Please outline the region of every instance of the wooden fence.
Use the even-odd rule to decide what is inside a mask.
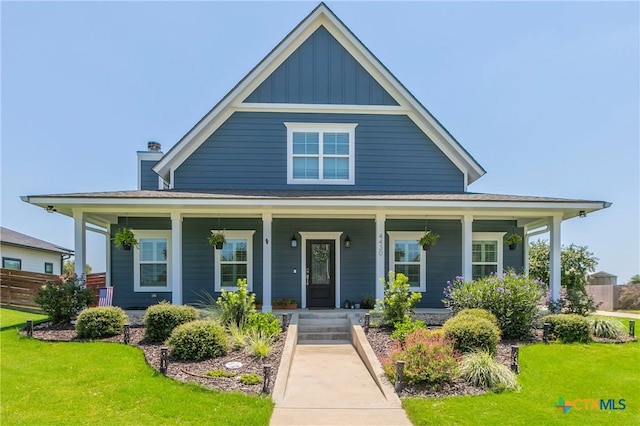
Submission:
[[[629,287],[628,285],[587,285],[586,288],[587,292],[593,297],[596,303],[601,303],[599,308],[605,310],[617,310],[619,307],[619,300],[622,289]]]
[[[38,290],[49,281],[56,279],[55,275],[15,270],[0,268],[0,305],[20,308],[39,309],[39,307],[33,300]],[[87,286],[95,291],[97,298],[98,289],[105,286],[106,278],[105,273],[88,274],[86,281]]]

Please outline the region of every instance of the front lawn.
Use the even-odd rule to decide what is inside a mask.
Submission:
[[[411,398],[403,401],[403,405],[414,425],[434,425],[445,424],[468,425],[516,425],[553,424],[570,425],[599,424],[640,425],[640,388],[639,384],[640,352],[640,342],[623,344],[536,344],[522,347],[520,351],[521,373],[518,378],[523,389],[518,393],[488,394],[479,396],[435,399],[423,399]],[[622,410],[582,410],[572,409],[565,414],[556,408],[560,396],[566,401],[612,399],[616,400],[616,407],[620,408],[618,399],[624,399],[626,408]]]
[[[49,343],[21,337],[12,327],[0,333],[1,356],[0,367],[2,372],[0,420],[1,424],[95,424],[134,425],[182,424],[267,425],[274,405],[268,398],[210,391],[194,385],[185,385],[162,376],[145,363],[143,352],[134,347],[113,343]],[[3,327],[14,325],[36,317],[32,314],[0,309]]]
[[[0,331],[10,327],[14,327],[21,324],[26,323],[27,320],[32,319],[35,323],[40,322],[47,319],[47,315],[43,314],[38,314],[17,310],[12,309],[0,308]]]

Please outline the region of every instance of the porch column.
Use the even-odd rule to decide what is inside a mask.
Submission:
[[[376,214],[376,265],[375,269],[376,277],[376,299],[384,299],[384,285],[378,280],[382,278],[386,280],[387,276],[385,272],[385,226],[386,216],[383,212]]]
[[[525,225],[523,229],[524,233],[524,237],[523,256],[524,257],[523,262],[524,267],[523,268],[523,273],[528,276],[529,272],[529,248],[530,236],[528,235],[529,227]]]
[[[561,229],[562,215],[556,215],[551,218],[550,223],[550,283],[549,283],[551,294],[551,299],[555,301],[560,300],[561,282]]]
[[[171,277],[172,299],[172,304],[177,305],[182,305],[183,301],[182,294],[182,214],[179,212],[172,212],[171,215]]]
[[[75,272],[79,278],[85,275],[86,265],[86,224],[84,211],[73,211],[74,225],[74,250]]]
[[[473,219],[473,215],[465,214],[462,219],[462,276],[467,280],[472,280],[473,273],[472,272],[472,249],[473,233],[472,229]]]
[[[272,309],[271,303],[272,295],[272,284],[271,280],[272,276],[272,213],[262,213],[263,235],[263,275],[262,279],[263,283],[263,293],[262,297],[263,301],[263,312],[270,312]]]

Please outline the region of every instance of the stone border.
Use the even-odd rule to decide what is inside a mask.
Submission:
[[[296,349],[298,337],[298,319],[299,315],[297,312],[293,312],[290,319],[285,342],[282,352],[281,359],[272,394],[272,399],[275,404],[283,402],[292,362]]]
[[[380,390],[388,401],[398,407],[402,406],[400,399],[391,385],[387,380],[381,365],[367,339],[363,329],[358,319],[354,313],[350,313],[348,316],[350,323],[350,331],[352,344],[372,377]]]

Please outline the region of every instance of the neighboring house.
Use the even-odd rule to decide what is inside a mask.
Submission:
[[[2,268],[41,273],[54,274],[58,275],[62,273],[63,265],[64,260],[73,255],[73,251],[39,239],[2,227],[0,229],[0,251],[2,259]]]
[[[106,228],[111,235],[124,226],[132,227],[141,244],[137,250],[107,250],[108,280],[115,287],[114,303],[123,307],[146,306],[164,299],[177,304],[197,302],[204,290],[216,296],[222,289],[234,289],[238,278],[244,278],[268,311],[274,298],[296,298],[302,307],[340,307],[346,299],[358,301],[366,294],[381,298],[384,290],[379,280],[391,270],[407,274],[414,290],[422,292],[421,307],[442,307],[443,287],[455,276],[473,277],[507,270],[526,271],[528,237],[544,229],[550,231],[552,292],[557,300],[560,288],[560,242],[562,221],[608,207],[608,202],[474,193],[466,189],[486,172],[475,160],[425,108],[324,4],[320,4],[165,155],[154,141],[147,152],[138,153],[138,190],[128,191],[26,196],[22,200],[74,218],[76,266],[82,272],[85,255],[86,223]],[[441,235],[437,245],[425,252],[417,243],[426,227]],[[227,243],[218,251],[206,243],[212,230],[224,230]],[[502,242],[506,233],[517,233],[526,240],[512,251]]]

